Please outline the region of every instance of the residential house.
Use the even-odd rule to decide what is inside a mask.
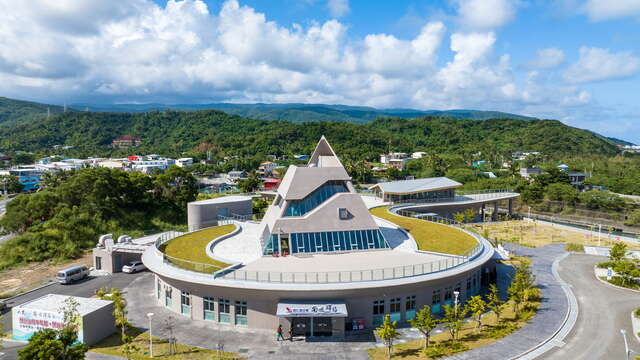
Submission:
[[[257,174],[261,176],[271,176],[272,172],[278,165],[277,163],[269,161],[265,161],[260,164],[257,171]]]
[[[112,147],[123,148],[136,147],[140,145],[142,141],[142,139],[141,138],[130,135],[125,135],[121,137],[116,139],[115,138],[112,142]]]
[[[411,156],[412,159],[419,159],[427,155],[427,153],[425,152],[413,152]]]
[[[385,164],[389,164],[391,160],[398,160],[405,159],[408,157],[406,153],[398,152],[391,152],[393,153],[385,154],[381,154],[380,157],[380,163]]]
[[[175,161],[175,165],[179,167],[187,167],[193,165],[193,158],[180,158]]]
[[[263,189],[266,191],[276,190],[280,184],[281,183],[281,179],[273,178],[265,178],[261,181],[263,181]]]
[[[528,180],[532,179],[532,176],[536,176],[542,174],[542,169],[534,167],[532,168],[520,168],[520,175],[524,178]]]

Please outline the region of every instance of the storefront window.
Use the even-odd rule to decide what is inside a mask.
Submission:
[[[415,318],[416,314],[416,297],[414,294],[413,296],[409,296],[406,298],[405,307],[405,314],[406,320],[413,319]]]
[[[235,304],[235,319],[236,325],[241,325],[245,326],[248,325],[247,314],[247,303],[243,301],[236,301]]]
[[[384,319],[385,309],[385,301],[383,300],[378,300],[373,302],[373,325],[374,327],[378,326],[383,323]]]
[[[161,295],[161,283],[159,279],[157,281],[157,296],[158,300],[160,299]]]
[[[219,313],[219,322],[224,323],[230,323],[231,318],[230,309],[230,301],[225,299],[219,299],[218,303]]]
[[[205,297],[204,296],[203,301],[204,319],[207,320],[211,320],[211,321],[215,320],[215,303],[214,298],[210,297]]]
[[[390,320],[393,321],[400,321],[401,319],[401,298],[391,298],[390,301],[389,309],[390,313]]]
[[[190,294],[187,292],[182,291],[184,292],[181,292],[181,313],[184,315],[189,315],[190,313]]]

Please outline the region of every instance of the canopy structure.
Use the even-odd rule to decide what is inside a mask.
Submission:
[[[341,301],[324,301],[308,302],[306,301],[302,302],[298,301],[284,301],[278,303],[277,308],[276,316],[281,317],[347,317],[348,315],[346,304]]]

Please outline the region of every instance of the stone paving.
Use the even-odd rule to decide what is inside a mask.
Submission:
[[[543,299],[536,316],[525,326],[514,333],[487,346],[455,355],[449,358],[453,360],[474,359],[510,359],[516,357],[541,343],[552,336],[562,324],[568,311],[568,303],[564,291],[552,274],[552,265],[555,259],[565,254],[564,244],[556,244],[535,248],[528,248],[509,243],[504,245],[509,251],[516,255],[530,257],[532,261],[531,269],[536,278],[536,283],[541,287]]]

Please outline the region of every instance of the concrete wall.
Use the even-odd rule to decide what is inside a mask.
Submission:
[[[232,327],[235,310],[234,301],[246,301],[248,309],[247,314],[249,327],[275,330],[278,324],[282,324],[286,334],[289,328],[289,320],[276,317],[277,303],[282,300],[311,300],[315,301],[330,300],[344,301],[347,306],[348,318],[340,320],[339,330],[334,327],[334,336],[341,336],[344,329],[344,323],[353,319],[364,319],[366,327],[370,329],[374,327],[372,309],[374,300],[385,300],[385,311],[389,312],[389,301],[393,298],[401,298],[401,324],[406,321],[405,306],[407,297],[416,295],[416,310],[425,305],[431,305],[433,292],[437,290],[441,291],[441,305],[444,305],[444,295],[447,288],[453,290],[460,284],[460,301],[463,302],[479,291],[481,286],[481,278],[486,276],[485,271],[496,267],[492,261],[482,267],[445,279],[422,282],[405,285],[389,287],[327,291],[295,291],[295,284],[290,291],[249,290],[245,289],[203,285],[157,276],[155,280],[156,286],[159,278],[161,289],[160,298],[156,300],[159,306],[164,306],[164,288],[171,288],[173,292],[173,303],[170,310],[180,313],[180,291],[190,292],[191,306],[190,316],[194,319],[203,319],[202,299],[205,295],[216,299],[216,321],[218,312],[218,298],[224,298],[231,301]],[[467,290],[467,279],[471,281],[471,290]],[[473,277],[477,279],[473,288]],[[483,281],[484,286],[488,281]]]
[[[113,302],[83,317],[83,342],[88,345],[92,345],[98,342],[112,334],[116,331],[115,324],[115,319],[113,315]]]
[[[116,273],[122,271],[122,267],[132,261],[141,261],[141,253],[130,253],[117,251],[113,252],[109,252],[105,249],[101,248],[93,248],[93,267],[99,270],[100,270],[110,273]],[[98,269],[97,264],[97,258],[100,258],[101,265],[101,269]]]
[[[224,212],[219,209],[227,209],[226,213],[230,214],[245,215],[251,215],[253,210],[251,198],[246,200],[230,201],[215,203],[209,203],[205,201],[200,201],[192,202],[187,205],[188,219],[188,227],[189,231],[193,231],[217,225],[218,214],[223,215]]]

